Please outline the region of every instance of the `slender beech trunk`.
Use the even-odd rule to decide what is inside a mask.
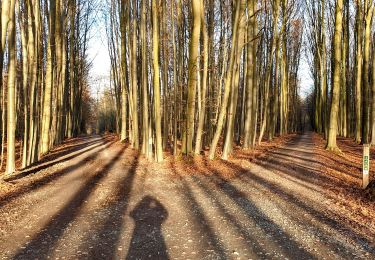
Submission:
[[[332,100],[330,117],[329,132],[328,136],[327,149],[334,151],[339,151],[336,141],[337,132],[338,124],[338,112],[340,93],[341,75],[342,52],[342,48],[343,12],[343,0],[337,0],[335,10],[335,25],[334,40],[333,44],[334,48],[334,65],[333,79]]]
[[[202,147],[202,142],[204,127],[206,111],[206,101],[207,103],[206,96],[207,89],[208,71],[209,54],[208,51],[209,43],[207,27],[205,16],[204,5],[203,0],[201,3],[201,17],[203,40],[203,74],[201,88],[201,102],[199,114],[198,127],[196,137],[195,150],[195,154],[200,154]]]
[[[269,110],[269,103],[270,105],[269,94],[271,85],[272,67],[273,62],[277,47],[278,39],[278,25],[280,4],[280,0],[274,0],[273,9],[274,7],[273,14],[273,34],[272,36],[273,38],[269,56],[267,64],[266,80],[265,85],[264,102],[264,106],[263,119],[260,131],[259,138],[259,144],[260,144],[263,138],[267,125]]]
[[[280,135],[287,133],[288,129],[288,106],[287,108],[288,100],[288,76],[287,53],[287,35],[286,37],[287,31],[287,0],[282,0],[282,7],[283,19],[281,33],[281,46],[282,50],[281,67],[281,74],[282,80],[281,84],[280,105]]]
[[[132,144],[135,149],[139,149],[139,136],[138,113],[138,90],[137,57],[137,32],[138,26],[137,19],[137,5],[133,4],[133,27],[132,48],[131,52],[132,52],[131,58],[132,64],[132,89],[131,93],[132,97],[132,131],[133,135],[132,140]]]
[[[147,52],[147,42],[146,35],[147,37],[146,30],[147,30],[146,19],[147,12],[146,5],[146,0],[142,0],[141,19],[141,24],[140,29],[141,39],[142,61],[142,69],[141,67],[142,73],[141,79],[142,91],[142,152],[147,158],[152,159],[152,151],[149,146],[149,130],[150,132],[149,125],[149,106],[148,101],[149,97],[148,92],[148,75]]]
[[[66,136],[69,138],[73,137],[74,121],[74,114],[75,100],[74,98],[76,94],[75,87],[74,88],[75,83],[76,69],[75,70],[76,64],[76,58],[74,54],[76,50],[76,42],[75,38],[76,34],[76,14],[75,16],[76,8],[76,2],[77,1],[73,0],[69,2],[70,4],[69,8],[70,18],[70,36],[69,69],[69,90],[68,99],[69,103],[68,108],[68,119],[66,132]]]
[[[346,28],[344,36],[344,43],[346,50],[345,64],[346,70],[346,103],[347,101],[346,107],[347,111],[346,115],[347,129],[347,137],[351,136],[352,134],[352,120],[353,116],[352,115],[353,113],[351,107],[352,109],[352,97],[353,89],[351,77],[352,72],[351,69],[352,69],[350,59],[350,22],[351,18],[350,13],[350,2],[346,0],[345,8],[346,18],[345,22],[346,24]]]
[[[125,3],[124,1],[120,1],[120,21],[121,43],[121,141],[125,141],[127,137],[127,88],[126,84],[127,70],[126,47],[126,8]]]
[[[362,6],[362,0],[357,0],[356,28],[357,33],[356,34],[356,75],[355,108],[356,121],[355,124],[356,129],[355,130],[355,139],[357,143],[361,143],[362,116],[362,66],[363,62],[362,49],[363,34],[362,27],[362,16],[363,18],[362,11],[363,13]]]
[[[341,134],[345,137],[349,136],[348,135],[348,116],[347,114],[349,113],[347,97],[348,97],[347,93],[349,88],[348,80],[348,73],[349,69],[348,65],[350,64],[346,61],[348,61],[349,53],[349,39],[348,30],[350,29],[347,23],[349,15],[349,10],[347,7],[348,3],[345,3],[344,15],[344,19],[345,25],[343,28],[343,49],[342,56],[343,60],[342,71],[342,87],[341,96],[342,94],[341,101],[341,122],[342,132]]]
[[[185,129],[186,133],[184,134],[186,143],[183,147],[183,154],[190,155],[193,151],[193,137],[194,133],[195,111],[195,106],[196,88],[198,77],[197,71],[198,63],[198,56],[199,44],[200,40],[202,16],[201,11],[202,13],[200,0],[192,0],[193,22],[193,26],[190,44],[189,49],[188,80],[187,112],[186,126]]]
[[[42,155],[48,153],[50,148],[50,135],[52,104],[52,96],[54,77],[54,67],[55,41],[55,22],[56,4],[55,0],[50,0],[49,25],[49,31],[47,51],[46,79],[44,92],[43,103],[42,122],[41,143],[40,154]]]
[[[7,88],[7,148],[7,161],[6,174],[8,175],[12,174],[15,170],[15,149],[16,117],[16,64],[17,60],[16,51],[16,34],[15,11],[15,0],[11,0],[9,8],[8,39],[9,61],[8,77]]]
[[[252,133],[255,120],[253,110],[255,107],[253,103],[254,88],[256,88],[254,79],[256,71],[254,71],[254,67],[256,67],[256,53],[254,50],[256,49],[255,40],[255,28],[257,20],[255,14],[255,2],[251,0],[248,0],[248,7],[249,23],[247,27],[247,41],[249,42],[247,46],[247,67],[246,82],[247,86],[246,91],[246,114],[244,135],[244,139],[243,148],[246,149],[250,148],[252,143]]]
[[[158,5],[157,0],[152,0],[152,4],[153,38],[153,68],[154,72],[153,79],[154,104],[154,111],[155,137],[155,157],[157,162],[163,161],[162,135],[161,130],[161,118],[160,85],[160,77],[159,54],[159,28],[158,9]]]
[[[28,105],[29,95],[28,91],[29,75],[29,70],[28,61],[29,55],[28,53],[30,48],[29,47],[28,37],[26,36],[28,33],[28,27],[26,21],[32,17],[26,17],[28,16],[27,12],[22,13],[20,7],[19,3],[17,1],[16,5],[19,15],[19,19],[21,40],[22,58],[22,76],[23,108],[24,116],[23,121],[24,119],[23,125],[24,129],[22,145],[22,168],[25,168],[27,164],[27,149],[29,141],[28,136],[29,128],[29,116]]]
[[[327,75],[327,56],[326,41],[325,10],[325,2],[324,0],[322,1],[321,22],[322,33],[321,48],[321,93],[322,99],[321,97],[322,103],[322,120],[325,138],[328,138],[328,127],[329,121],[328,123],[329,115],[328,96]]]
[[[38,64],[37,61],[38,45],[35,40],[37,34],[39,23],[39,8],[37,0],[35,4],[35,8],[32,4],[30,0],[27,1],[28,7],[28,47],[28,62],[30,77],[30,95],[29,110],[30,114],[29,123],[29,134],[28,139],[27,156],[26,160],[25,167],[30,165],[35,162],[35,158],[32,155],[34,152],[35,147],[37,147],[34,142],[34,137],[36,125],[35,120],[36,112],[35,114],[36,100],[36,88]],[[34,19],[32,16],[33,9],[34,7]],[[37,6],[38,10],[35,10]]]
[[[174,14],[175,10],[174,5],[174,1],[172,1],[171,6],[171,13],[170,13],[172,21],[172,34],[173,56],[173,74],[174,96],[174,106],[173,137],[173,153],[175,157],[177,154],[177,150],[178,128],[178,90],[177,59],[177,50],[176,46],[175,29],[175,23]]]
[[[364,68],[363,77],[363,117],[362,140],[362,144],[369,144],[371,140],[370,139],[370,103],[371,99],[369,71],[370,65],[370,52],[371,30],[373,18],[373,12],[374,8],[372,0],[365,0],[365,28],[364,51],[364,63],[363,70]]]

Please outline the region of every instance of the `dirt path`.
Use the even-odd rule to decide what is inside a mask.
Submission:
[[[311,133],[295,138],[284,147],[271,152],[267,157],[240,165],[233,163],[226,164],[231,170],[244,172],[237,177],[229,180],[222,178],[220,171],[207,164],[205,168],[197,167],[195,175],[183,175],[184,169],[179,162],[164,163],[160,168],[146,167],[135,151],[122,145],[94,137],[85,139],[79,150],[64,155],[52,164],[47,164],[43,169],[54,174],[34,180],[39,173],[29,177],[31,185],[14,193],[12,197],[0,200],[0,254],[3,259],[356,259],[375,259],[374,235],[371,223],[362,226],[340,214],[340,207],[336,207],[335,200],[318,180],[320,164],[314,158]]]

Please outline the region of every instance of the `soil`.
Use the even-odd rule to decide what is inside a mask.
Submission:
[[[346,139],[338,140],[344,156],[335,155],[324,150],[324,143],[320,136],[312,133],[300,135],[291,135],[266,143],[252,151],[236,150],[230,161],[208,161],[204,155],[192,159],[168,157],[163,163],[159,164],[149,162],[132,149],[111,136],[99,136],[85,137],[70,140],[58,147],[40,163],[0,182],[0,259],[375,259],[375,207],[361,188],[361,147]]]

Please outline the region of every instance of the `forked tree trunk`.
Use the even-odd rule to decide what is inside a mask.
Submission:
[[[238,33],[238,41],[236,46],[231,46],[236,50],[235,54],[236,58],[232,73],[233,73],[232,79],[230,101],[228,111],[227,122],[227,126],[225,140],[223,150],[222,159],[227,160],[230,153],[232,153],[233,148],[234,126],[237,109],[238,94],[239,88],[241,58],[244,45],[245,37],[245,32],[246,22],[245,17],[246,1],[242,0],[237,2],[237,5],[240,5],[240,17]]]
[[[209,153],[209,159],[215,159],[216,150],[223,128],[225,116],[226,116],[227,107],[230,94],[233,74],[233,70],[235,61],[235,57],[236,55],[234,46],[237,46],[238,40],[238,32],[240,16],[241,5],[238,3],[242,0],[238,0],[237,2],[234,21],[233,25],[232,42],[232,47],[230,53],[230,59],[226,77],[224,85],[224,94],[217,122],[217,126],[211,145]]]

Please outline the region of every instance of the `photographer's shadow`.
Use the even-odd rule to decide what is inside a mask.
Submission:
[[[134,219],[135,227],[130,244],[128,254],[126,259],[169,259],[164,239],[161,228],[162,228],[162,224],[168,217],[168,212],[159,201],[150,196],[145,196],[130,213],[130,216]]]

